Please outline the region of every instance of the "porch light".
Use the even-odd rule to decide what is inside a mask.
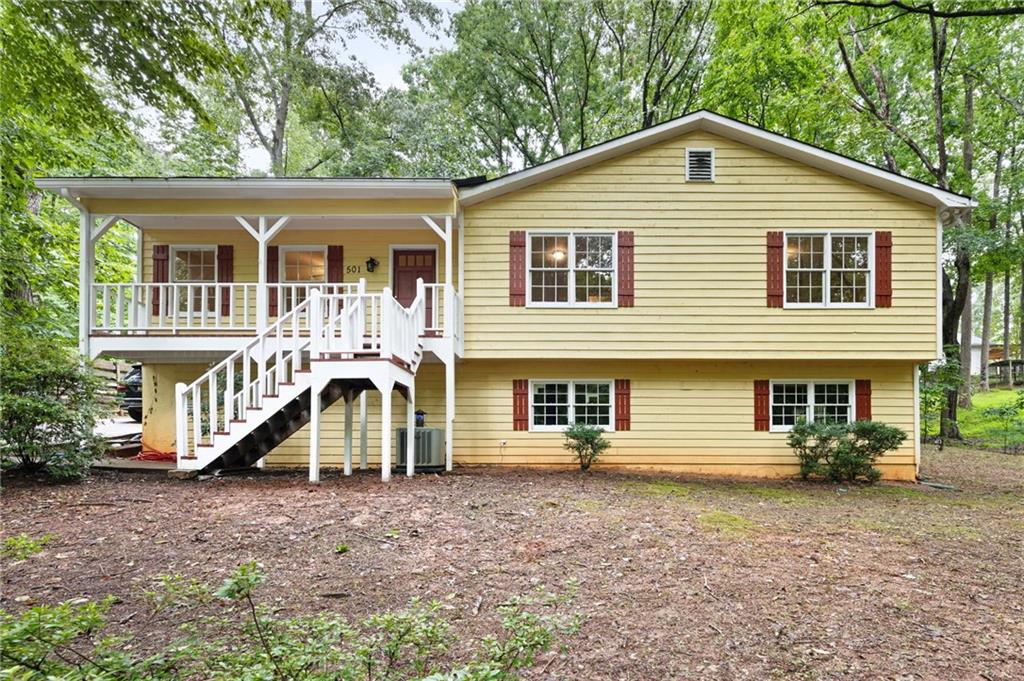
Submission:
[[[425,419],[426,413],[421,410],[415,410],[415,423],[416,427],[421,428],[425,426]]]
[[[375,271],[380,262],[371,256],[366,262],[366,267],[367,271],[371,273]]]

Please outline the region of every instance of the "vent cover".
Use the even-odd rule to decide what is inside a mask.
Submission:
[[[686,151],[686,181],[699,181],[710,182],[714,181],[714,153],[713,149],[688,149]]]

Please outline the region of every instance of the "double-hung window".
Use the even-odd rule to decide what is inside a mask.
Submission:
[[[808,422],[847,423],[854,419],[853,381],[825,381],[817,382],[795,381],[771,381],[771,430],[778,432],[789,431],[800,419]]]
[[[282,247],[281,270],[281,280],[285,285],[282,292],[283,296],[283,312],[287,312],[305,300],[311,287],[325,282],[326,262],[326,247],[320,246],[288,246]]]
[[[616,297],[616,237],[614,233],[535,233],[529,235],[528,286],[530,306],[581,306],[610,307],[615,305]]]
[[[201,313],[205,310],[208,314],[216,312],[216,274],[216,246],[188,246],[172,248],[172,282],[198,285],[180,288],[178,294],[178,311],[185,312],[190,310],[195,314]]]
[[[614,425],[613,400],[613,381],[607,380],[565,381],[553,380],[535,380],[530,382],[530,431],[561,431],[575,423],[580,422],[599,427],[609,431],[613,430]]]
[[[786,233],[785,298],[786,307],[870,307],[873,263],[872,235],[864,233]]]

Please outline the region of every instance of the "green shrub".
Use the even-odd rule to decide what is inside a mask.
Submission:
[[[24,560],[31,556],[42,552],[51,539],[51,535],[45,534],[37,539],[35,539],[24,533],[7,537],[3,541],[2,556],[15,560]]]
[[[883,423],[871,421],[855,421],[851,423],[807,423],[801,420],[793,428],[788,437],[788,443],[800,459],[800,472],[802,477],[819,476],[833,482],[852,482],[863,478],[869,482],[877,481],[882,473],[873,465],[881,455],[898,447],[906,438],[906,433],[900,429]]]
[[[454,639],[440,603],[414,600],[403,610],[372,615],[354,626],[334,614],[284,618],[256,602],[255,593],[266,577],[259,565],[251,561],[240,566],[215,592],[227,604],[211,616],[186,616],[185,636],[151,657],[135,657],[127,640],[101,637],[113,597],[100,603],[72,602],[33,608],[17,616],[0,612],[0,678],[78,681],[101,679],[152,679],[156,681],[189,678],[217,680],[256,679],[327,681],[341,679],[384,681],[415,678],[437,681],[510,681],[535,663],[538,654],[550,650],[557,638],[578,631],[578,618],[562,611],[574,595],[574,585],[563,595],[540,590],[534,595],[509,599],[497,608],[502,617],[502,633],[483,637],[464,663],[449,658]],[[214,590],[193,588],[194,580],[177,577],[163,581],[177,607],[194,608],[206,604]],[[188,592],[201,596],[187,604]]]
[[[51,340],[7,336],[0,354],[0,462],[4,470],[19,468],[30,473],[42,472],[57,480],[76,480],[86,475],[91,464],[103,452],[102,443],[93,433],[98,408],[95,397],[99,382],[87,364],[82,363],[79,356]]]
[[[610,447],[611,443],[604,438],[602,429],[582,422],[575,422],[564,433],[565,441],[562,446],[567,450],[573,452],[582,470],[586,471],[597,461],[601,453]]]

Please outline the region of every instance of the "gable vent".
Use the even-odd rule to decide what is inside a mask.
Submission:
[[[714,181],[714,153],[713,149],[686,149],[686,181],[701,181],[710,182]]]

